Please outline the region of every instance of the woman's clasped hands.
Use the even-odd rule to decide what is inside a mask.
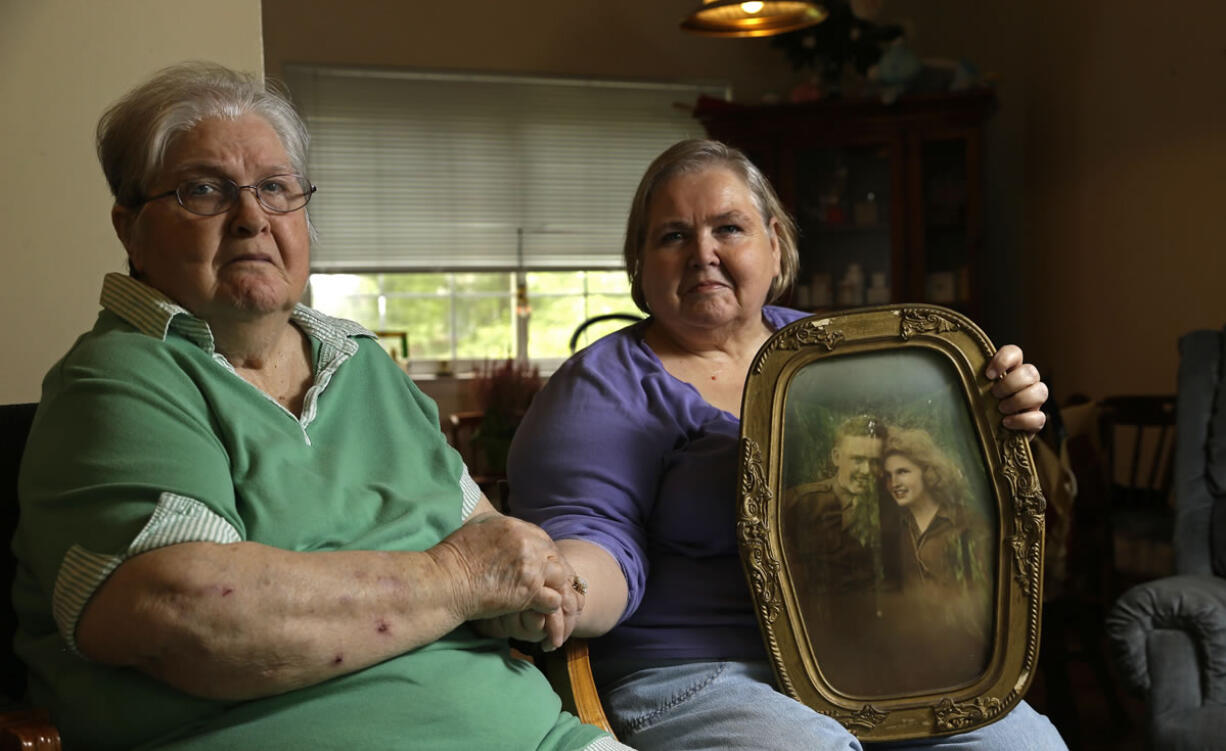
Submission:
[[[535,525],[496,513],[475,515],[431,551],[450,580],[462,615],[486,635],[535,643],[541,641],[546,652],[560,647],[570,635],[584,606],[586,582],[578,576],[547,534]]]

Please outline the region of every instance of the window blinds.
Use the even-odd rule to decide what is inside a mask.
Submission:
[[[312,135],[308,175],[320,187],[309,208],[321,238],[313,250],[312,269],[323,272],[412,270],[620,268],[625,219],[638,180],[652,159],[678,139],[703,136],[701,125],[689,115],[698,95],[726,96],[724,89],[689,85],[622,83],[580,80],[394,72],[287,65],[286,81]]]

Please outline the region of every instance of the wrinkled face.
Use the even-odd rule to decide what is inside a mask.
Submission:
[[[309,238],[305,210],[276,215],[265,211],[250,190],[242,190],[237,204],[220,216],[198,216],[183,209],[173,196],[152,200],[133,210],[116,206],[111,217],[138,277],[207,322],[223,319],[244,320],[291,309],[303,294],[309,271]],[[274,130],[261,116],[246,115],[236,119],[208,119],[174,139],[167,150],[162,171],[149,187],[149,196],[174,190],[183,180],[195,178],[226,178],[240,185],[252,185],[269,176],[295,172],[289,158]]]
[[[647,232],[642,255],[642,285],[644,297],[653,316],[668,329],[710,329],[759,320],[773,278],[780,273],[780,252],[775,223],[765,224],[748,188],[734,172],[718,166],[696,172],[679,174],[656,188],[648,211]]]
[[[884,461],[885,479],[887,489],[900,507],[907,507],[923,496],[925,492],[922,468],[903,455],[894,453],[888,456]]]
[[[839,440],[831,453],[831,458],[836,470],[836,482],[844,489],[858,495],[869,493],[875,488],[882,475],[882,467],[881,460],[883,448],[883,439],[867,436],[845,436]]]

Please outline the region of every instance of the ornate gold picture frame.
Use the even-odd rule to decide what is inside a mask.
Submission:
[[[781,689],[803,703],[833,717],[861,739],[877,741],[927,737],[965,731],[997,720],[1023,698],[1035,670],[1039,642],[1045,505],[1025,435],[1006,430],[983,370],[996,349],[982,331],[963,315],[937,306],[891,306],[799,320],[777,331],[759,351],[746,383],[742,419],[737,538],[760,624]]]

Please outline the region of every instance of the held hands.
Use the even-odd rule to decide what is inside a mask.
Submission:
[[[495,513],[475,515],[432,550],[454,583],[455,594],[463,619],[476,621],[475,626],[486,635],[532,642],[546,641],[545,651],[560,647],[573,630],[584,603],[585,586],[545,532],[535,525]]]
[[[1032,437],[1045,426],[1046,416],[1040,409],[1049,396],[1048,388],[1042,381],[1038,370],[1034,365],[1024,362],[1023,350],[1012,344],[1000,348],[986,366],[985,375],[994,382],[991,392],[999,401],[998,408],[1004,416],[1003,425],[1007,428],[1027,433]]]

